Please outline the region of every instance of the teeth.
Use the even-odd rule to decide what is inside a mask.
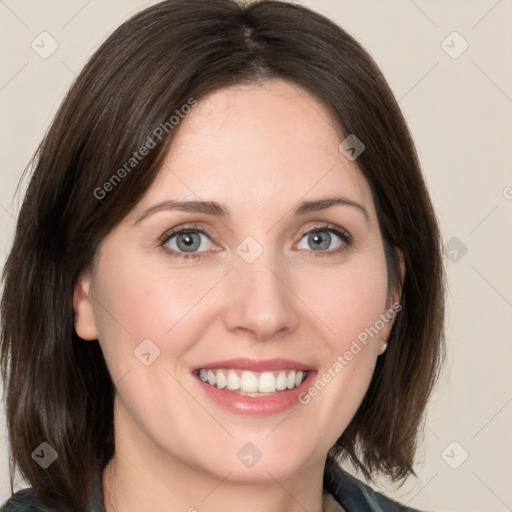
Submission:
[[[227,388],[230,390],[236,390],[240,389],[240,387],[241,381],[239,376],[234,372],[230,372],[228,373],[227,382]]]
[[[222,389],[226,387],[227,385],[227,379],[225,375],[222,371],[218,371],[216,374],[216,384],[219,389]]]
[[[276,389],[279,390],[285,390],[287,386],[287,380],[286,375],[284,371],[281,371],[278,376],[276,380]]]
[[[259,379],[257,392],[275,392],[277,388],[276,385],[276,379],[274,375],[270,372],[265,372],[261,374]]]
[[[258,392],[258,377],[253,373],[245,370],[242,374],[240,381],[240,390],[244,392]]]
[[[235,391],[252,396],[261,396],[296,387],[300,385],[306,378],[308,372],[291,370],[283,370],[276,372],[270,372],[270,371],[259,373],[248,371],[222,370],[210,370],[200,369],[199,376],[202,381],[220,389],[226,388],[229,390]]]

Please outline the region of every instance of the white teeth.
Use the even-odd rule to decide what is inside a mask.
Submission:
[[[230,371],[228,374],[227,381],[227,388],[230,390],[236,390],[240,389],[240,377],[234,372]]]
[[[287,385],[287,380],[286,375],[284,371],[281,371],[278,376],[276,380],[276,389],[281,391],[286,389]]]
[[[221,389],[225,388],[227,384],[227,380],[225,375],[224,372],[220,371],[219,370],[216,374],[217,383],[216,384],[219,389]]]
[[[258,388],[258,392],[275,392],[277,388],[276,387],[276,379],[274,375],[270,372],[265,372],[260,375],[259,379]]]
[[[240,381],[240,390],[244,392],[258,392],[258,377],[253,373],[249,371],[243,371]]]
[[[258,373],[247,371],[239,372],[232,370],[210,370],[200,369],[199,376],[202,381],[220,389],[226,388],[233,391],[238,391],[243,394],[247,394],[250,396],[261,396],[296,387],[300,385],[305,379],[307,372],[291,370],[282,370],[278,373],[269,371]]]

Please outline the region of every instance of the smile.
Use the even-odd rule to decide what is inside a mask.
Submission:
[[[255,372],[246,370],[226,369],[200,369],[195,373],[203,382],[219,389],[226,389],[242,395],[255,397],[262,396],[270,396],[279,392],[293,389],[301,385],[307,377],[307,371],[285,369],[273,371]]]

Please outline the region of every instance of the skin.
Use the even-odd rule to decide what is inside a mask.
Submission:
[[[321,512],[322,508],[322,476],[327,452],[349,423],[367,391],[380,350],[393,325],[389,321],[308,405],[299,405],[281,414],[260,417],[242,416],[225,410],[207,398],[190,371],[202,363],[237,357],[261,359],[288,358],[317,367],[319,377],[348,349],[361,331],[370,326],[400,298],[395,290],[388,296],[386,267],[382,240],[370,188],[357,166],[341,155],[334,121],[321,103],[296,85],[277,80],[219,90],[202,99],[183,121],[157,180],[124,220],[103,240],[94,263],[78,278],[74,295],[77,334],[84,340],[98,339],[116,387],[115,410],[116,454],[103,473],[105,511],[174,510],[207,512],[248,510]],[[162,247],[159,239],[172,228],[188,226],[192,223],[208,230],[209,236],[200,235],[202,259],[176,257],[177,236]],[[159,210],[136,222],[147,208],[167,199],[217,201],[229,209],[229,218],[174,210]],[[292,212],[298,202],[335,196],[346,197],[367,209],[368,221],[357,207],[340,205],[298,216]],[[323,231],[329,222],[352,235],[350,244],[333,234],[328,249],[319,250],[303,231]],[[259,243],[264,252],[251,264],[240,257],[235,249],[249,235]],[[132,352],[148,337],[160,349],[160,355],[147,367]],[[263,455],[250,469],[237,458],[237,452],[250,441]]]

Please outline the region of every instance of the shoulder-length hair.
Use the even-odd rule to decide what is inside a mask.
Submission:
[[[3,272],[4,290],[1,305],[2,332],[0,352],[10,449],[11,493],[16,468],[37,491],[41,501],[78,511],[86,511],[97,473],[114,455],[113,410],[114,388],[98,341],[83,342],[74,331],[73,287],[80,273],[91,263],[103,238],[123,219],[153,183],[178,128],[169,121],[184,105],[222,87],[279,77],[312,93],[334,116],[341,141],[352,133],[366,145],[356,162],[371,188],[386,251],[389,288],[400,286],[402,310],[395,320],[387,352],[379,357],[370,387],[354,418],[330,451],[326,462],[325,483],[332,486],[330,464],[347,458],[370,479],[378,471],[398,481],[413,473],[414,456],[425,406],[439,372],[444,346],[444,272],[439,229],[410,133],[395,98],[373,59],[353,38],[329,19],[300,5],[265,0],[244,4],[229,0],[167,0],[146,9],[120,26],[97,50],[73,84],[32,160],[32,174],[18,220],[14,243]],[[58,458],[45,470],[36,463],[31,454],[44,441],[57,450]],[[406,274],[401,283],[396,248],[403,252]],[[131,160],[141,147],[149,147],[148,137],[155,143],[143,158]],[[161,138],[154,134],[160,126]]]

